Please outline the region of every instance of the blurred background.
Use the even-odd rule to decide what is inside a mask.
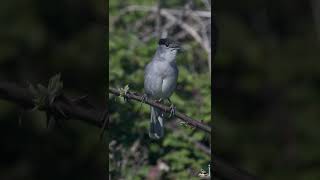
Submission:
[[[210,79],[211,61],[211,45],[210,41],[211,31],[211,16],[210,1],[187,1],[173,0],[147,1],[135,0],[125,1],[109,0],[109,87],[123,88],[128,84],[131,91],[143,94],[144,68],[151,60],[156,50],[160,37],[168,37],[180,42],[184,51],[177,55],[177,63],[179,70],[178,86],[170,99],[179,111],[195,119],[201,120],[208,124],[211,120],[211,83]],[[134,101],[125,102],[120,98],[109,95],[110,113],[109,166],[110,179],[124,180],[139,179],[199,179],[198,174],[203,168],[207,173],[210,160],[210,135],[185,125],[179,119],[165,120],[165,134],[163,139],[156,141],[149,138],[148,131],[150,120],[150,107]]]
[[[186,51],[178,55],[178,62],[180,73],[177,89],[173,95],[172,100],[180,111],[208,123],[212,120],[215,130],[212,148],[214,152],[230,163],[266,179],[312,180],[320,178],[319,118],[320,79],[319,52],[320,30],[320,4],[318,0],[297,1],[276,0],[214,1],[214,7],[219,33],[217,53],[212,68],[212,96],[213,102],[211,106],[209,48],[198,40],[176,24],[168,24],[168,29],[162,32],[157,27],[153,9],[146,11],[146,7],[159,6],[193,27],[198,26],[196,30],[202,39],[208,31],[206,23],[200,25],[194,20],[173,10],[211,11],[203,0],[183,1],[176,0],[160,1],[129,0],[125,2],[113,0],[109,0],[109,44],[107,44],[106,12],[107,2],[58,0],[53,2],[34,0],[2,0],[0,4],[0,81],[11,81],[26,87],[27,82],[47,84],[48,79],[57,73],[61,72],[66,94],[74,97],[88,93],[90,101],[99,106],[103,106],[108,74],[106,52],[110,52],[109,67],[109,85],[118,88],[129,84],[131,91],[143,92],[143,68],[154,53],[159,34],[173,34],[183,45]],[[34,112],[23,113],[22,124],[18,122],[20,110],[15,104],[0,100],[0,179],[106,179],[107,157],[106,139],[102,144],[99,140],[99,129],[77,121],[67,121],[64,126],[53,131],[46,129],[44,113]],[[210,148],[210,137],[185,125],[174,119],[167,121],[165,138],[159,142],[150,141],[148,135],[149,107],[135,102],[124,103],[121,99],[110,96],[111,123],[112,131],[106,135],[109,139],[109,170],[111,179],[142,179],[160,171],[163,177],[169,179],[190,179],[202,169],[206,170],[211,158],[203,151],[194,147],[198,143]],[[137,10],[119,11],[131,5],[146,6]],[[207,22],[207,13],[199,12],[202,21]],[[160,20],[162,25],[166,22],[167,16]],[[211,107],[213,116],[211,120]]]
[[[299,1],[295,0],[267,0],[257,1],[251,0],[239,1],[226,0],[222,1],[215,1],[215,9],[219,34],[218,48],[213,68],[213,116],[216,129],[213,148],[215,152],[234,165],[266,179],[314,180],[320,178],[320,146],[319,142],[320,134],[318,128],[320,124],[319,118],[320,114],[319,107],[320,103],[320,66],[319,62],[320,56],[319,50],[320,36],[320,1],[316,0]]]
[[[102,1],[94,1],[80,0],[76,2],[68,0],[45,1],[33,0],[18,1],[14,0],[1,0],[0,8],[0,82],[7,81],[16,83],[26,88],[28,82],[35,84],[40,83],[46,86],[50,77],[61,72],[65,94],[72,97],[88,94],[90,102],[100,107],[105,104],[105,93],[107,84],[106,41],[106,14],[107,4]],[[64,123],[62,128],[58,128],[51,131],[46,128],[46,122],[44,113],[38,112],[27,112],[23,113],[21,126],[18,121],[21,109],[16,105],[0,99],[0,180],[19,179],[107,179],[107,144],[99,141],[99,129],[79,121],[71,120]]]

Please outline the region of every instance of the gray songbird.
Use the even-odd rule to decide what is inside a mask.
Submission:
[[[176,42],[170,39],[164,38],[166,39],[160,39],[158,45],[156,52],[150,63],[145,67],[144,82],[144,88],[147,98],[155,99],[161,101],[167,99],[171,103],[169,98],[172,94],[176,86],[177,82],[178,74],[178,70],[175,59],[177,53],[181,46]],[[150,106],[151,112],[149,134],[150,138],[155,139],[160,139],[164,134],[164,113],[160,109]],[[173,104],[171,107],[174,113],[174,110]]]

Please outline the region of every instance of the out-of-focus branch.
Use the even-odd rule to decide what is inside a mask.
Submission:
[[[176,19],[175,15],[181,15],[183,12],[183,10],[175,10],[163,8],[161,9],[160,10],[160,15],[170,20],[175,22],[183,29],[189,34],[205,49],[207,53],[210,53],[210,51],[207,46],[208,45],[203,44],[203,41],[201,37],[195,29],[191,26],[181,21],[177,18]],[[120,17],[129,12],[135,11],[148,12],[153,12],[155,13],[159,12],[157,6],[147,6],[131,5],[121,10],[117,16],[111,18],[111,22],[112,26],[117,21],[118,21]],[[211,17],[211,12],[209,11],[191,11],[195,14],[200,17],[212,18]],[[191,12],[187,12],[185,13],[189,13]]]
[[[194,10],[190,8],[188,2],[186,2],[185,8],[180,10],[178,9],[174,9],[164,8],[160,7],[161,0],[158,0],[158,5],[154,6],[130,5],[120,10],[116,16],[110,17],[111,27],[111,31],[118,20],[124,15],[131,12],[151,12],[151,14],[154,14],[154,18],[152,22],[156,22],[154,32],[144,30],[144,34],[142,37],[142,41],[148,40],[158,34],[161,29],[163,33],[163,37],[165,37],[169,30],[169,29],[177,26],[180,27],[180,30],[170,35],[178,39],[186,35],[190,35],[200,46],[206,52],[210,78],[211,78],[211,25],[207,22],[211,23],[211,6],[210,8],[211,1],[207,0],[202,1],[208,10],[209,11]],[[160,17],[164,17],[163,21]],[[215,23],[213,20],[213,24],[215,27]],[[163,27],[161,26],[166,25]],[[215,41],[215,39],[212,40]]]
[[[161,15],[172,21],[176,22],[177,24],[195,39],[208,54],[210,51],[208,47],[206,45],[202,39],[202,38],[196,30],[191,26],[183,22],[176,18],[173,14],[168,11],[162,10],[161,13]]]
[[[103,119],[102,117],[104,113],[103,111],[100,111],[93,108],[87,108],[80,105],[75,104],[71,104],[66,100],[60,99],[52,103],[54,104],[50,107],[46,107],[39,110],[46,111],[53,111],[53,109],[60,109],[69,117],[74,119],[78,119],[99,127],[103,127]],[[0,82],[0,99],[2,99],[10,101],[22,106],[22,107],[30,109],[36,106],[33,100],[34,97],[28,89],[20,87],[12,83],[2,82]]]
[[[117,16],[113,17],[110,18],[113,19],[113,22],[116,21],[122,16],[127,13],[135,11],[149,12],[151,11],[155,12],[157,11],[157,7],[155,6],[151,6],[135,5],[131,5],[126,7],[122,9],[121,9]],[[200,17],[207,18],[211,18],[211,13],[212,12],[208,11],[195,10],[194,12],[198,14]],[[161,8],[161,10],[167,11],[175,15],[178,15],[183,13],[183,10],[175,9]]]
[[[214,176],[218,177],[223,180],[258,180],[259,178],[248,173],[244,171],[229,165],[218,157],[214,155],[213,166],[213,172]]]

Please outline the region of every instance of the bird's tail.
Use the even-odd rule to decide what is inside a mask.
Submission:
[[[155,139],[160,139],[164,135],[163,118],[163,114],[160,109],[150,106],[151,111],[150,126],[149,130],[149,134],[150,138]]]

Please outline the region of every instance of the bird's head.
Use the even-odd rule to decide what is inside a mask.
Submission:
[[[179,49],[180,51],[180,44],[177,42],[171,39],[167,38],[162,38],[164,39],[160,39],[158,43],[158,51],[160,56],[166,60],[171,61],[175,60],[176,55],[178,51]]]

